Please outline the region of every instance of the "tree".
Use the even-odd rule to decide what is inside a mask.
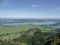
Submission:
[[[24,33],[21,37],[19,37],[20,42],[28,43],[26,44],[28,45],[42,45],[42,44],[44,40],[42,36],[42,33],[40,29],[38,28],[34,28],[30,29]]]

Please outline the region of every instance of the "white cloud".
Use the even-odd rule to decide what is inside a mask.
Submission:
[[[33,4],[32,7],[34,8],[39,7],[41,6]]]

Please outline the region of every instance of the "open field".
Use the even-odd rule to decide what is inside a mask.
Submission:
[[[0,27],[0,36],[3,37],[9,35],[13,35],[10,37],[15,38],[17,38],[18,37],[26,31],[32,28],[38,28],[43,32],[49,32],[55,29],[53,28],[52,28],[44,26],[34,25],[28,24],[26,25],[21,25],[14,27]]]
[[[47,20],[31,20],[33,19],[29,20],[31,19],[25,20],[13,20],[9,19],[11,20],[0,20],[1,21],[0,24],[0,44],[3,45],[33,45],[34,44],[35,45],[35,44],[39,45],[43,45],[47,42],[52,39],[52,41],[54,37],[58,37],[57,36],[56,32],[59,32],[60,28],[59,30],[60,26],[60,23],[56,20],[51,20],[53,21]],[[57,27],[56,28],[56,26],[57,26]],[[32,43],[32,42],[33,42],[34,43]]]

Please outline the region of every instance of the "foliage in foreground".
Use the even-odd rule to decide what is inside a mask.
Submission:
[[[48,32],[49,33],[42,33],[40,29],[38,28],[32,28],[23,33],[20,37],[12,39],[10,37],[9,40],[0,40],[0,45],[44,45],[44,43],[45,43],[47,39],[49,39],[53,38],[53,37],[52,33]],[[54,36],[56,36],[55,34]]]

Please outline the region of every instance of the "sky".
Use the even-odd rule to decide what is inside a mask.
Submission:
[[[37,17],[37,19],[44,18],[55,18],[53,19],[58,18],[60,19],[60,0],[0,0],[0,18],[32,18],[36,19]]]

